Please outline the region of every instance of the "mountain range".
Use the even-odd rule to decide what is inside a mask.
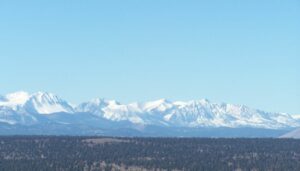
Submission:
[[[300,118],[296,115],[292,115],[285,113],[273,113],[255,109],[242,105],[238,105],[223,103],[213,103],[206,99],[187,101],[172,101],[164,99],[142,103],[138,102],[127,104],[122,104],[114,100],[109,100],[97,98],[87,102],[82,103],[78,105],[74,105],[54,94],[45,92],[39,92],[31,94],[26,92],[14,92],[0,97],[0,134],[4,135],[11,134],[43,134],[66,135],[98,135],[121,136],[196,136],[223,137],[276,137],[286,133],[300,126]]]

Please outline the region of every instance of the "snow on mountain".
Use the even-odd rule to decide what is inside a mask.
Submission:
[[[40,114],[49,114],[61,112],[72,113],[74,112],[73,107],[67,102],[59,97],[55,95],[50,93],[38,92],[39,93],[32,94],[30,98],[28,99],[24,105],[24,106],[28,111],[32,112],[36,112]]]
[[[299,119],[300,121],[300,114],[293,114],[292,116],[291,114],[292,118],[296,119]]]
[[[268,113],[250,108],[242,105],[222,104],[211,103],[208,101],[201,100],[199,101],[191,101],[185,104],[181,104],[180,108],[172,111],[165,116],[165,120],[177,125],[192,127],[206,126],[211,127],[221,127],[219,126],[228,127],[244,127],[271,128],[277,128],[284,127],[289,125],[295,127],[299,125],[293,118],[288,115],[279,113]]]
[[[5,106],[13,108],[15,111],[19,106],[23,106],[27,101],[30,97],[30,96],[27,92],[19,91],[21,92],[17,92],[9,94],[5,96],[1,96],[0,101],[0,106]]]
[[[143,104],[142,107],[143,105],[143,110],[149,112],[164,112],[169,109],[171,109],[174,105],[173,103],[168,100],[164,99],[160,99],[160,100],[148,102]]]
[[[0,98],[0,107],[8,107],[15,111],[22,112],[32,113],[47,114],[62,112],[72,113],[73,112],[73,108],[69,103],[55,95],[50,93],[38,92],[39,93],[30,94],[26,92],[15,92],[17,93],[12,93],[7,95]]]
[[[91,113],[95,115],[100,116],[102,117],[104,112],[103,113],[103,109],[109,105],[110,104],[114,102],[112,101],[107,100],[103,99],[97,98],[96,99],[92,99],[91,101],[83,103],[77,106],[75,110],[78,112],[80,112]]]
[[[81,103],[76,109],[77,112],[82,112],[91,113],[95,115],[100,116],[106,119],[114,121],[127,121],[131,122],[135,124],[139,124],[156,125],[163,122],[160,121],[163,117],[164,112],[173,107],[172,103],[164,99],[162,99],[155,101],[143,103],[132,103],[125,105],[113,100],[95,99],[89,102]]]
[[[19,124],[26,125],[30,125],[38,122],[36,117],[32,115],[25,112],[16,111],[9,107],[1,106],[0,107],[0,123],[6,123],[12,125]]]
[[[144,124],[143,120],[138,116],[138,113],[142,113],[142,111],[138,103],[134,103],[127,105],[120,104],[120,103],[114,100],[109,100],[101,99],[97,98],[92,100],[91,101],[80,104],[76,109],[77,112],[80,112],[91,113],[97,116],[102,117],[109,120],[116,121],[127,121],[127,120],[133,123],[140,124]]]
[[[243,105],[237,105],[222,103],[221,104],[213,103],[206,99],[189,101],[185,102],[181,101],[177,101],[173,102],[165,99],[141,103],[136,102],[128,104],[122,104],[114,100],[96,99],[86,102],[74,107],[68,102],[53,94],[41,92],[31,94],[24,92],[17,92],[4,96],[0,96],[0,122],[3,123],[13,124],[38,123],[41,118],[52,119],[53,122],[61,122],[58,120],[54,120],[59,118],[67,122],[70,117],[74,120],[77,117],[82,119],[82,116],[91,117],[102,119],[117,123],[123,121],[138,125],[146,125],[170,127],[182,127],[191,128],[210,127],[215,128],[219,127],[238,128],[248,127],[255,128],[277,129],[299,127],[300,125],[300,120],[288,114],[282,113],[271,113],[253,109]],[[46,114],[55,114],[62,117],[46,117]],[[63,112],[65,114],[59,114]],[[88,126],[90,123],[86,123]]]
[[[103,103],[102,107],[98,106],[93,102],[88,103],[84,103],[85,108],[81,111],[99,114],[105,118],[114,121],[128,121],[137,124],[169,126],[192,127],[228,127],[232,128],[241,127],[247,127],[264,128],[277,129],[287,127],[296,127],[300,125],[299,121],[297,121],[288,114],[280,113],[269,113],[247,107],[243,105],[221,104],[212,103],[205,99],[196,101],[182,102],[172,102],[165,99],[159,99],[161,100],[143,103],[133,103],[126,105],[114,102],[108,103]],[[89,110],[88,106],[92,108]]]
[[[124,105],[119,103],[115,101],[111,101],[104,109],[103,107],[103,113],[104,111],[103,117],[110,120],[115,121],[129,121],[136,124],[144,124],[144,120],[140,117],[141,112],[142,112],[139,108],[139,107],[134,104]]]

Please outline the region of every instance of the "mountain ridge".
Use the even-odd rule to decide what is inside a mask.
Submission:
[[[300,120],[289,114],[283,113],[276,113],[266,112],[248,107],[244,105],[238,105],[223,103],[213,103],[206,99],[186,101],[173,101],[165,99],[160,99],[155,101],[143,102],[137,102],[126,104],[119,103],[115,100],[109,100],[98,98],[76,105],[72,105],[58,96],[47,92],[39,92],[30,94],[26,92],[16,92],[4,96],[0,96],[0,124],[17,125],[28,125],[30,126],[47,124],[74,125],[81,125],[84,129],[97,128],[101,128],[105,129],[113,125],[118,128],[126,127],[140,130],[147,127],[182,128],[192,129],[196,128],[249,128],[282,130],[285,129],[293,129],[300,126]]]

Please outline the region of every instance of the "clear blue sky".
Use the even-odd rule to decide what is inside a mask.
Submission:
[[[88,100],[95,97],[101,97],[115,99],[125,103],[136,101],[144,101],[165,98],[173,100],[186,100],[206,98],[214,102],[225,102],[241,104],[270,111],[294,113],[300,113],[300,0],[212,0],[208,1],[174,0],[121,0],[117,1],[67,0],[24,1],[0,0],[0,94],[22,90],[33,92],[41,90],[55,93],[75,103]]]

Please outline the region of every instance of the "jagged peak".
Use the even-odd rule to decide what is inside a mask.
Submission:
[[[39,91],[40,92],[37,92],[31,95],[31,97],[38,98],[36,99],[43,100],[58,101],[62,100],[63,99],[58,96],[52,93]]]
[[[2,101],[6,101],[7,104],[16,105],[23,105],[32,99],[34,99],[40,101],[53,101],[51,102],[59,101],[63,101],[61,98],[56,95],[52,93],[39,91],[40,92],[33,93],[31,94],[25,91],[18,91],[16,92],[7,94],[6,96],[2,96]]]
[[[3,98],[0,102],[1,107],[5,106],[17,112],[23,112],[44,114],[48,114],[62,112],[70,113],[83,112],[87,112],[107,119],[132,121],[132,118],[140,118],[146,123],[156,123],[168,122],[168,124],[172,124],[186,126],[201,126],[205,125],[212,126],[227,126],[231,127],[246,126],[268,127],[273,128],[282,127],[287,125],[292,126],[296,126],[300,125],[299,120],[287,114],[279,113],[269,113],[250,108],[244,105],[237,105],[225,103],[211,103],[208,99],[204,99],[188,101],[177,101],[173,102],[167,99],[160,99],[141,103],[137,102],[128,104],[121,104],[115,100],[109,100],[101,98],[96,98],[75,107],[70,104],[53,93],[45,92],[40,91],[32,94],[22,91],[1,96]]]
[[[144,110],[151,111],[151,110],[155,110],[164,111],[172,107],[174,104],[170,101],[166,99],[161,99],[157,100],[144,103]]]
[[[18,91],[20,92],[11,93],[7,95],[6,94],[7,102],[0,103],[0,105],[12,107],[15,110],[22,108],[28,112],[30,113],[34,113],[47,114],[61,112],[68,112],[72,113],[73,109],[73,107],[66,101],[62,99],[56,95],[51,93],[45,92],[40,91],[35,93],[30,94],[26,92],[22,91]]]

